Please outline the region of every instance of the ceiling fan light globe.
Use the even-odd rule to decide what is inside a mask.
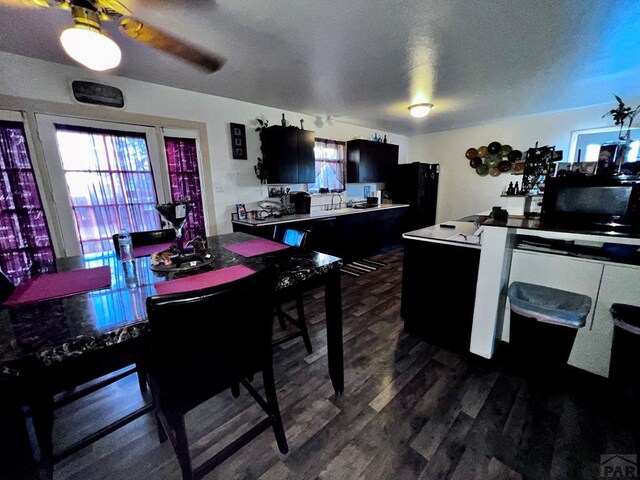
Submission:
[[[419,104],[414,104],[409,106],[408,108],[412,116],[418,118],[424,117],[428,115],[434,104],[426,103],[421,103]]]
[[[105,35],[99,30],[95,28],[83,25],[75,25],[75,26],[64,30],[60,36],[60,41],[66,53],[74,60],[88,68],[95,71],[104,71],[114,68],[119,65],[121,58],[121,51],[119,47],[112,39]]]

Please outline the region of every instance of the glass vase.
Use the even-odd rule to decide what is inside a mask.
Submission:
[[[191,210],[191,204],[183,200],[184,201],[165,204],[156,205],[156,209],[161,216],[173,227],[176,235],[176,247],[181,255],[184,251],[184,247],[183,228],[188,218],[188,216]]]

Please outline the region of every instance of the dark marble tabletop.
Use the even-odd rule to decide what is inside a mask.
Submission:
[[[109,265],[112,273],[112,284],[111,288],[15,308],[0,307],[0,376],[19,376],[28,362],[35,360],[46,365],[81,355],[85,352],[105,348],[145,334],[147,330],[145,301],[147,297],[156,294],[153,284],[166,280],[150,271],[150,257],[135,258],[135,265],[137,282],[126,282],[122,262],[111,252],[77,257],[59,258],[55,264],[60,271]],[[216,257],[210,269],[218,269],[236,265],[244,265],[257,271],[271,264],[278,264],[279,272],[277,289],[282,290],[313,279],[341,266],[343,260],[326,254],[293,248],[248,258],[225,249],[223,245],[257,238],[243,233],[233,233],[208,238],[208,246]]]

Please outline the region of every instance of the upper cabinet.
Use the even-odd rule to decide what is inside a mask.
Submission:
[[[265,129],[261,132],[262,151],[269,183],[286,183],[290,184],[301,183],[315,183],[315,157],[314,153],[315,139],[315,132],[291,127],[273,126]]]
[[[348,160],[347,169],[347,182],[352,183],[384,183],[388,182],[391,176],[394,166],[398,164],[398,146],[386,143],[382,143],[365,140],[353,140],[347,142],[347,156]]]

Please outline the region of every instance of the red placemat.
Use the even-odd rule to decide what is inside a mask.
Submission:
[[[162,252],[174,244],[171,241],[166,243],[162,243],[150,245],[146,245],[133,248],[133,256],[136,258],[140,257],[149,256],[155,253]]]
[[[242,265],[238,265],[230,267],[168,281],[156,283],[154,286],[158,294],[166,294],[183,292],[203,289],[231,282],[249,276],[255,272],[251,269]]]
[[[9,299],[5,302],[5,306],[15,306],[57,298],[65,297],[100,289],[109,288],[111,284],[111,271],[109,265],[95,268],[75,270],[37,276],[27,280],[19,285]]]
[[[284,244],[265,239],[257,239],[253,240],[245,241],[227,245],[223,247],[245,257],[250,257],[290,248],[289,246]]]

